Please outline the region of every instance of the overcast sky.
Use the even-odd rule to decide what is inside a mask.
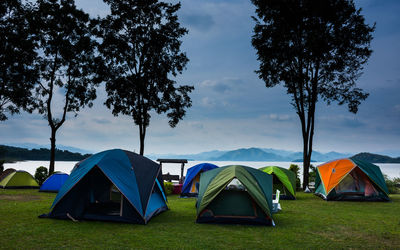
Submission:
[[[213,150],[228,150],[246,147],[261,147],[302,151],[302,141],[299,120],[290,104],[290,98],[282,87],[267,88],[254,72],[258,67],[255,50],[251,47],[251,39],[254,22],[251,18],[255,9],[249,0],[184,0],[178,14],[181,24],[190,31],[183,39],[182,50],[186,52],[190,61],[187,66],[187,70],[177,79],[178,83],[194,85],[196,90],[191,94],[193,105],[187,112],[186,117],[173,129],[169,127],[167,118],[163,115],[153,115],[146,137],[145,145],[145,154],[158,153],[169,153],[173,154],[194,153]],[[360,0],[355,3],[362,8],[368,24],[377,23],[372,46],[373,52],[362,76],[358,81],[358,86],[370,93],[369,98],[359,106],[359,112],[355,115],[347,111],[347,107],[334,104],[328,106],[322,102],[317,103],[314,149],[323,152],[333,151],[342,152],[382,152],[400,155],[400,14],[400,1]],[[106,96],[103,86],[98,91],[98,97],[92,109],[86,108],[76,117],[69,115],[68,119],[57,134],[57,144],[72,146],[94,152],[112,148],[121,148],[139,152],[138,128],[130,117],[122,116],[114,117],[103,104]],[[40,115],[22,113],[0,123],[0,144],[15,143],[34,143],[44,145],[49,144],[50,131],[46,121]],[[77,0],[76,5],[94,16],[108,14],[108,7],[100,0]]]

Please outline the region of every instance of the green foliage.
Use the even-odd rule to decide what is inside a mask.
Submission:
[[[41,166],[37,168],[34,176],[37,181],[41,186],[44,181],[45,181],[48,176],[48,172],[47,168],[46,168],[42,166]]]
[[[400,194],[400,178],[392,178],[394,179],[389,178],[386,174],[384,174],[384,178],[388,189],[390,194]]]
[[[299,190],[300,189],[301,183],[299,176],[300,172],[299,166],[295,164],[291,164],[289,168],[289,170],[295,173],[296,175],[296,190]]]
[[[369,153],[363,152],[361,153],[359,153],[351,157],[351,159],[359,160],[368,162],[373,163],[400,163],[400,157],[394,158],[388,156],[376,154]]]
[[[183,199],[176,195],[169,195],[168,200],[169,210],[153,217],[147,225],[138,225],[126,223],[115,223],[100,221],[85,221],[73,222],[69,220],[37,219],[38,214],[47,213],[56,195],[52,193],[41,193],[36,190],[6,190],[0,189],[0,223],[2,230],[1,249],[8,249],[12,248],[19,249],[51,249],[69,248],[90,249],[100,246],[107,249],[157,249],[161,248],[182,249],[361,249],[365,248],[372,249],[396,249],[400,244],[399,219],[398,214],[400,210],[400,195],[391,195],[392,202],[327,202],[312,194],[298,193],[295,201],[281,200],[282,212],[272,215],[277,227],[271,227],[248,225],[194,224],[196,218],[195,199]]]
[[[120,114],[130,116],[139,127],[140,145],[140,154],[143,155],[146,130],[150,122],[151,114],[167,113],[170,127],[175,127],[186,113],[185,109],[191,107],[191,99],[188,94],[195,88],[187,85],[178,86],[176,81],[171,78],[183,72],[188,61],[186,54],[180,51],[181,39],[187,32],[186,28],[181,27],[176,14],[181,5],[152,0],[140,1],[104,0],[111,7],[111,14],[99,21],[98,34],[102,41],[99,49],[105,63],[105,70],[102,71],[108,97],[105,103],[115,116]]]
[[[252,0],[256,8],[254,34],[252,38],[252,44],[256,51],[260,66],[256,72],[268,88],[283,84],[292,99],[291,103],[299,117],[303,140],[303,189],[309,184],[309,166],[311,158],[314,132],[316,103],[321,99],[329,105],[335,101],[340,105],[347,104],[349,111],[357,114],[358,106],[369,96],[366,92],[356,86],[356,81],[361,75],[364,66],[372,52],[370,45],[375,27],[367,25],[360,9],[356,8],[353,0],[335,0],[313,1],[306,0],[278,1]]]
[[[48,161],[50,158],[50,150],[45,148],[37,149],[31,149],[31,150],[23,148],[0,145],[0,159],[11,159],[15,161],[22,160],[37,160]],[[69,151],[56,149],[55,154],[55,161],[79,161],[91,156],[88,154],[83,155],[79,153],[73,153]]]
[[[309,173],[309,178],[310,182],[315,182],[316,176],[316,167],[314,167],[311,163],[310,168],[311,171]]]
[[[164,186],[166,194],[167,195],[171,195],[173,192],[173,187],[174,189],[173,184],[172,182],[164,182]]]
[[[32,64],[33,60],[36,55],[34,49],[35,43],[34,36],[31,35],[31,28],[26,17],[30,10],[26,0],[23,5],[20,0],[2,0],[0,3],[0,82],[0,121],[7,120],[7,114],[19,113],[21,108],[29,112],[32,112],[32,93],[37,77],[37,73]]]
[[[84,107],[92,107],[94,98],[96,100],[96,88],[100,82],[95,73],[97,71],[99,59],[95,54],[97,42],[93,38],[91,27],[91,20],[88,14],[76,7],[74,0],[42,0],[36,2],[30,19],[33,32],[38,41],[36,49],[38,53],[33,63],[38,65],[39,73],[40,77],[38,86],[35,88],[36,92],[36,98],[35,105],[38,111],[46,119],[51,130],[51,147],[49,173],[54,173],[54,167],[56,143],[56,132],[63,125],[67,118],[67,113],[73,113],[76,117],[79,111]],[[54,99],[56,94],[62,96],[59,111],[55,111]],[[59,112],[58,118],[54,115]]]

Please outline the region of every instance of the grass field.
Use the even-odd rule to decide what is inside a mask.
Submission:
[[[141,225],[118,223],[87,221],[74,222],[66,220],[38,219],[38,215],[49,212],[49,208],[56,194],[40,193],[36,190],[4,190],[0,189],[0,249],[16,249],[27,248],[32,249],[53,248],[130,248],[151,249],[155,248],[220,249],[256,249],[260,248],[295,249],[326,248],[330,249],[349,248],[391,249],[400,248],[400,195],[391,195],[392,202],[383,203],[377,202],[327,202],[311,194],[299,193],[296,201],[281,201],[283,211],[273,216],[277,227],[239,225],[195,224],[195,218],[196,212],[194,207],[195,199],[182,199],[177,196],[169,196],[169,204],[170,210],[159,215],[152,219],[148,225]]]

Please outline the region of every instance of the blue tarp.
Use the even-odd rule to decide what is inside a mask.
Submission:
[[[39,190],[39,191],[44,192],[58,192],[63,185],[66,180],[68,179],[69,175],[65,173],[54,173],[54,174],[47,178],[42,185]]]
[[[197,174],[216,168],[219,168],[216,165],[208,163],[200,163],[202,164],[198,164],[188,169],[187,172],[186,176],[185,181],[182,188],[182,192],[180,193],[184,194],[182,195],[190,193],[190,191],[192,184],[193,179],[195,178]]]

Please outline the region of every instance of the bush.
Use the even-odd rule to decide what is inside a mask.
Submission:
[[[391,179],[385,174],[384,173],[384,177],[389,193],[392,194],[399,194],[400,192],[400,187],[399,189],[400,183],[400,178],[397,178]]]
[[[39,185],[43,185],[42,184],[48,176],[48,172],[47,168],[46,168],[42,166],[41,166],[37,168],[35,174],[35,178],[39,184]]]
[[[298,166],[299,165],[293,164],[291,164],[289,168],[289,170],[295,173],[296,177],[296,190],[300,190],[301,185],[300,181],[301,183],[299,176],[300,170]]]
[[[173,183],[171,182],[164,182],[165,192],[166,190],[166,195],[171,195],[173,192]]]
[[[316,167],[314,167],[311,163],[310,165],[309,180],[309,182],[315,182],[316,178],[316,171],[317,173]]]

